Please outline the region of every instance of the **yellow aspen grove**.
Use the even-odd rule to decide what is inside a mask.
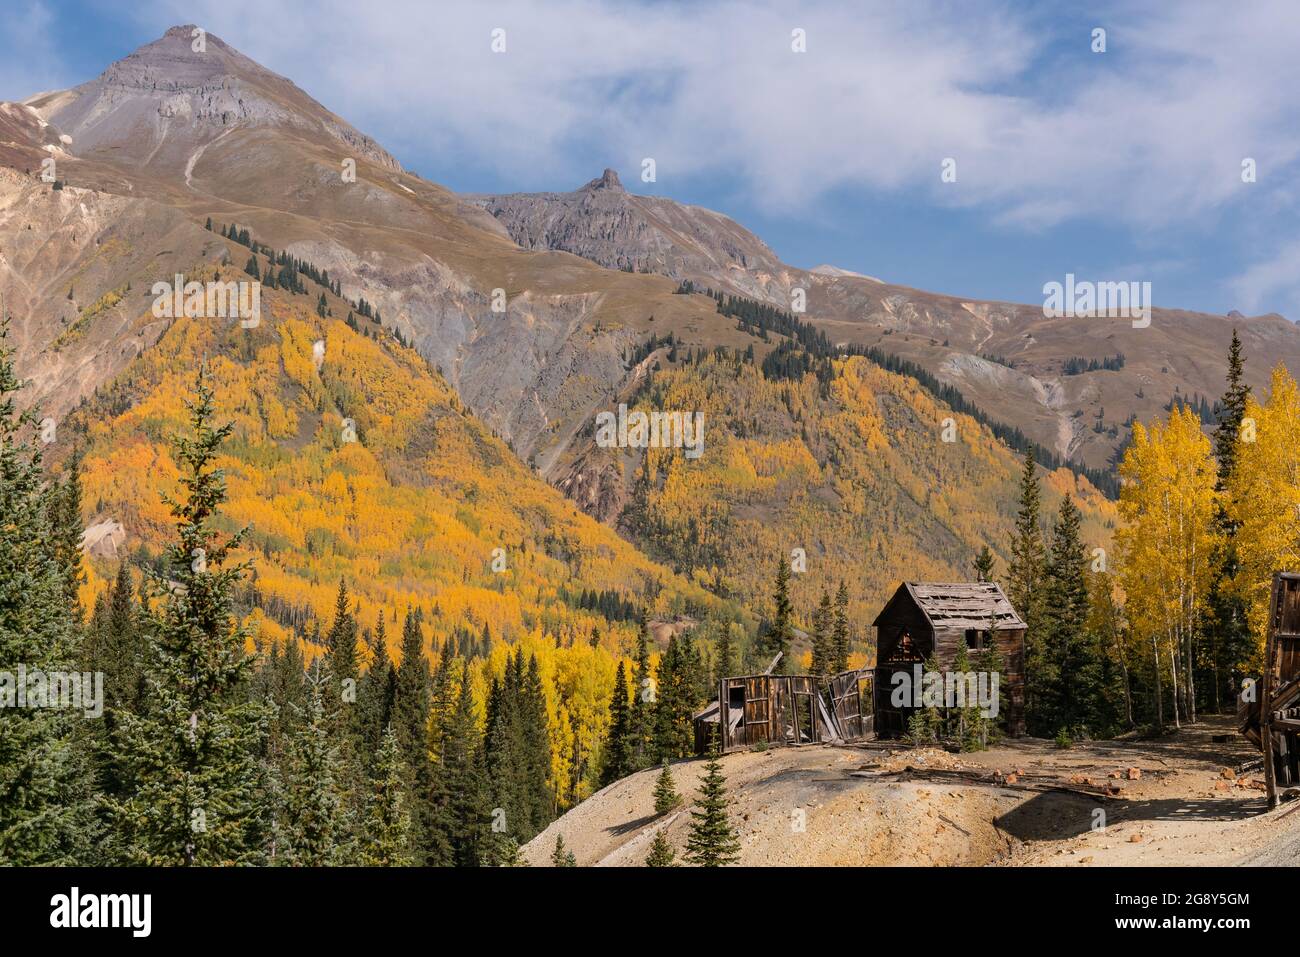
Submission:
[[[1246,603],[1248,621],[1256,643],[1256,655],[1262,651],[1272,571],[1300,569],[1300,391],[1295,380],[1280,363],[1272,373],[1268,400],[1262,405],[1252,396],[1248,400],[1239,437],[1238,464],[1228,491],[1228,512],[1237,529],[1238,572],[1233,584]]]
[[[1211,569],[1209,561],[1219,533],[1214,522],[1216,472],[1209,439],[1203,434],[1198,417],[1189,409],[1175,408],[1166,424],[1154,423],[1149,429],[1135,422],[1132,441],[1121,466],[1120,512],[1124,522],[1116,537],[1119,554],[1119,577],[1127,597],[1127,612],[1138,648],[1148,645],[1155,682],[1157,725],[1164,723],[1162,692],[1164,674],[1171,682],[1174,724],[1195,720],[1194,649],[1198,621],[1208,590]]]

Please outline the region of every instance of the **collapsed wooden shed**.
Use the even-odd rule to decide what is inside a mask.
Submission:
[[[1262,751],[1269,807],[1276,806],[1278,786],[1286,787],[1300,784],[1300,572],[1274,572],[1266,630],[1264,671],[1260,681],[1247,684],[1239,699],[1238,715],[1241,732]]]
[[[1024,639],[1026,627],[997,583],[987,582],[934,583],[903,582],[873,622],[877,630],[877,663],[874,676],[874,726],[877,738],[901,737],[907,730],[909,718],[916,709],[910,702],[898,706],[892,701],[897,673],[915,674],[915,668],[933,655],[942,671],[952,670],[959,648],[965,645],[974,670],[977,657],[993,641],[1004,662],[999,675],[1002,714],[1009,735],[1024,735]]]
[[[872,728],[870,671],[849,670],[826,679],[805,675],[764,674],[724,678],[719,683],[719,698],[694,716],[696,753],[705,754],[716,736],[723,753],[760,745],[790,746],[858,740],[868,736]]]

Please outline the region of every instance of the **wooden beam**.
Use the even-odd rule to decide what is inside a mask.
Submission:
[[[1269,810],[1277,807],[1278,800],[1274,762],[1274,743],[1272,731],[1271,694],[1275,679],[1276,625],[1282,588],[1280,572],[1274,571],[1272,582],[1269,617],[1267,623],[1263,686],[1260,705],[1260,735],[1263,751],[1266,792]]]

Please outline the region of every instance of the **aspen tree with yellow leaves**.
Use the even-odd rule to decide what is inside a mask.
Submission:
[[[1280,363],[1272,373],[1267,401],[1261,404],[1254,396],[1248,398],[1242,423],[1237,462],[1228,490],[1227,514],[1237,527],[1236,540],[1239,566],[1232,586],[1245,603],[1250,628],[1256,642],[1256,658],[1262,650],[1272,574],[1275,570],[1300,570],[1300,391],[1295,380]]]
[[[1195,412],[1176,406],[1166,423],[1133,424],[1133,440],[1120,467],[1122,482],[1120,510],[1124,523],[1115,536],[1120,558],[1119,577],[1127,597],[1127,611],[1135,646],[1147,659],[1153,672],[1157,728],[1165,723],[1163,691],[1165,677],[1170,681],[1173,725],[1196,719],[1194,677],[1198,624],[1205,605],[1212,568],[1210,559],[1220,533],[1214,520],[1217,495],[1215,490],[1216,470],[1209,441]]]

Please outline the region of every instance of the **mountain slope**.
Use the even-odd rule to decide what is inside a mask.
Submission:
[[[705,296],[681,295],[669,276],[607,268],[566,252],[521,247],[483,206],[403,171],[378,147],[293,87],[208,34],[206,52],[192,50],[189,27],[176,29],[77,89],[37,97],[11,114],[32,156],[57,148],[61,190],[25,170],[0,171],[0,252],[0,291],[15,318],[20,372],[33,383],[28,396],[57,418],[138,360],[176,371],[150,347],[168,326],[146,312],[152,285],[175,274],[238,266],[252,255],[266,273],[266,246],[330,275],[327,305],[337,319],[366,303],[379,311],[366,331],[409,341],[484,426],[603,520],[620,521],[625,532],[693,576],[697,606],[708,583],[761,608],[774,554],[798,547],[839,564],[863,623],[897,577],[964,576],[975,548],[1005,543],[1013,492],[1013,456],[969,422],[956,449],[931,449],[939,407],[908,384],[849,365],[847,375],[870,381],[816,396],[817,386],[768,381],[755,370],[783,341],[739,324]],[[792,277],[753,235],[713,212],[629,195],[611,173],[564,199],[556,217],[542,216],[525,246],[550,246],[569,234],[603,242],[602,252],[638,269],[689,261],[702,275],[725,270],[743,292],[788,286]],[[590,432],[596,413],[636,397],[706,410],[709,454],[682,464],[667,486],[633,484],[641,456],[591,455]],[[98,482],[139,484],[105,498],[135,536],[151,524],[129,504],[148,496],[145,474],[107,455],[88,459]],[[752,355],[753,363],[735,382],[704,366],[657,375],[676,349]],[[342,531],[294,521],[273,552],[350,550]],[[380,601],[396,600],[423,573],[380,559],[364,567]],[[239,375],[227,383],[238,395],[251,388],[260,410],[278,387]],[[613,565],[581,580],[594,587],[632,587]],[[373,506],[400,499],[399,514],[425,507],[382,485]],[[313,609],[328,599],[333,571],[312,580]],[[879,422],[885,445],[865,436],[855,418]],[[519,611],[497,623],[519,630],[539,618]],[[423,449],[425,433],[401,427],[401,441]],[[311,284],[292,308],[305,313],[320,288]],[[646,342],[672,334],[675,348],[656,353]],[[801,584],[795,590],[806,610],[818,588]],[[307,442],[314,432],[277,434],[276,442]],[[819,283],[876,282],[819,273]],[[455,488],[453,498],[469,503],[482,489]],[[521,467],[491,480],[508,484],[529,473]],[[683,510],[672,493],[680,485],[693,501]],[[355,160],[355,182],[341,174]]]
[[[115,380],[74,413],[53,449],[63,456],[76,444],[84,447],[84,496],[89,522],[116,520],[125,528],[124,549],[147,565],[171,531],[172,520],[159,495],[177,476],[168,438],[184,426],[183,397],[192,393],[195,368],[208,361],[221,415],[236,424],[221,461],[229,479],[229,527],[252,526],[246,554],[256,558],[254,595],[247,600],[264,618],[263,636],[274,639],[311,620],[328,620],[339,577],[345,578],[363,606],[362,623],[373,627],[381,610],[436,606],[431,635],[439,642],[466,626],[500,637],[517,637],[540,627],[564,644],[589,638],[594,626],[617,648],[636,626],[605,621],[565,597],[583,588],[612,590],[636,601],[655,594],[705,610],[718,602],[645,558],[608,528],[588,518],[534,475],[465,410],[452,390],[413,352],[380,333],[370,335],[306,312],[309,297],[265,293],[261,326],[246,331],[233,321],[179,318]],[[208,276],[238,277],[216,269]]]
[[[869,639],[868,624],[900,580],[958,580],[970,577],[972,556],[985,544],[1004,561],[1012,537],[1021,460],[974,419],[956,414],[907,377],[887,372],[861,356],[837,361],[825,385],[813,374],[777,380],[741,357],[691,356],[679,352],[677,364],[660,355],[662,367],[628,403],[629,410],[699,410],[704,420],[704,454],[692,460],[676,449],[649,449],[646,458],[587,442],[558,485],[587,505],[594,499],[653,555],[753,608],[766,608],[778,556],[788,559],[797,548],[806,556],[806,572],[793,575],[791,589],[800,618],[806,625],[822,589],[834,593],[840,580],[847,582],[858,636]],[[1085,513],[1084,535],[1089,547],[1108,547],[1117,516],[1114,504],[1083,479],[1061,468],[1045,477],[1044,512],[1051,516],[1067,491]]]
[[[658,197],[637,196],[609,186],[618,176],[611,172],[573,192],[476,197],[523,247],[564,250],[613,268],[632,267],[791,309],[796,288],[806,295],[806,318],[837,343],[877,347],[918,363],[1001,422],[1017,428],[1057,454],[1095,468],[1106,467],[1126,438],[1129,416],[1150,419],[1176,396],[1213,400],[1222,392],[1224,359],[1233,326],[1241,333],[1247,355],[1257,359],[1246,368],[1251,384],[1261,388],[1276,360],[1300,365],[1300,329],[1278,316],[1218,316],[1182,310],[1156,309],[1149,327],[1134,329],[1128,319],[1045,319],[1040,306],[970,300],[913,289],[826,266],[807,271],[783,264],[762,241],[725,216]],[[1111,360],[1123,354],[1123,367],[1071,374],[1070,359]]]
[[[402,171],[390,155],[297,89],[208,33],[203,53],[191,49],[189,27],[178,27],[77,89],[35,96],[27,105],[4,107],[49,125],[32,127],[61,142],[57,174],[68,186],[133,204],[149,202],[148,216],[188,219],[191,239],[202,240],[216,259],[238,252],[200,229],[207,220],[237,224],[263,242],[329,271],[352,303],[364,299],[444,373],[467,403],[521,454],[545,464],[604,393],[619,388],[628,372],[620,356],[640,338],[654,315],[698,319],[726,339],[728,326],[695,303],[673,296],[670,281],[606,270],[571,256],[521,251],[492,217],[443,188]],[[114,370],[95,366],[79,379],[63,376],[42,347],[59,334],[55,297],[73,285],[75,258],[60,239],[55,253],[24,264],[24,276],[0,272],[0,293],[17,321],[21,371],[37,384],[32,397],[61,406],[77,399]],[[96,278],[87,302],[128,283],[144,289],[175,271],[172,259],[193,260],[196,249],[176,250],[142,235],[131,244],[144,256]],[[0,184],[0,203],[53,190],[25,160],[42,156],[44,143],[28,142],[15,156],[15,176]],[[75,203],[63,225],[82,242],[100,241],[116,222],[83,215]],[[0,250],[7,250],[35,221],[25,210],[0,223]],[[111,352],[119,346],[113,333],[92,322],[88,338]]]

